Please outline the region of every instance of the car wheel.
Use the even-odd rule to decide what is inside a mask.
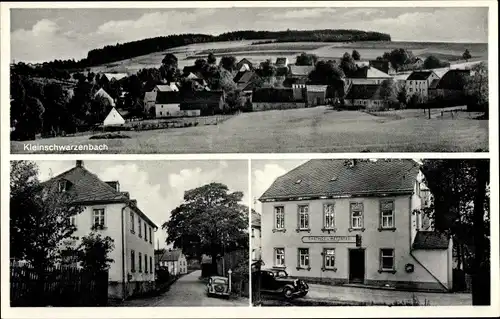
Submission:
[[[283,294],[285,298],[290,299],[293,297],[293,290],[289,287],[285,287],[283,291]]]

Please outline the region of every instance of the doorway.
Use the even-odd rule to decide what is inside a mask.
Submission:
[[[365,249],[349,249],[349,283],[363,283],[365,276]]]

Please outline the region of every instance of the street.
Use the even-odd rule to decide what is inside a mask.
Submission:
[[[140,298],[128,300],[123,302],[118,306],[133,307],[152,307],[193,306],[205,307],[216,306],[224,306],[229,307],[242,306],[249,307],[249,301],[247,298],[231,299],[229,300],[221,298],[211,297],[207,297],[206,292],[206,284],[198,278],[201,276],[201,270],[197,270],[180,278],[172,285],[168,291],[158,296],[146,298]]]

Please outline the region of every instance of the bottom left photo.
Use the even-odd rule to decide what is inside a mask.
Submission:
[[[95,161],[69,160],[43,161],[10,161],[10,307],[95,307],[232,306],[250,307],[249,294],[249,181],[247,160],[193,160]]]

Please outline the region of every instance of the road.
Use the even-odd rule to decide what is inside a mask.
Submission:
[[[199,270],[188,274],[180,278],[172,285],[168,291],[158,296],[146,298],[139,298],[125,301],[119,306],[142,307],[160,307],[191,306],[197,307],[224,306],[229,307],[242,306],[249,307],[249,300],[245,298],[232,299],[228,300],[220,298],[211,297],[207,297],[206,292],[206,284],[198,278],[201,276],[201,271]]]

